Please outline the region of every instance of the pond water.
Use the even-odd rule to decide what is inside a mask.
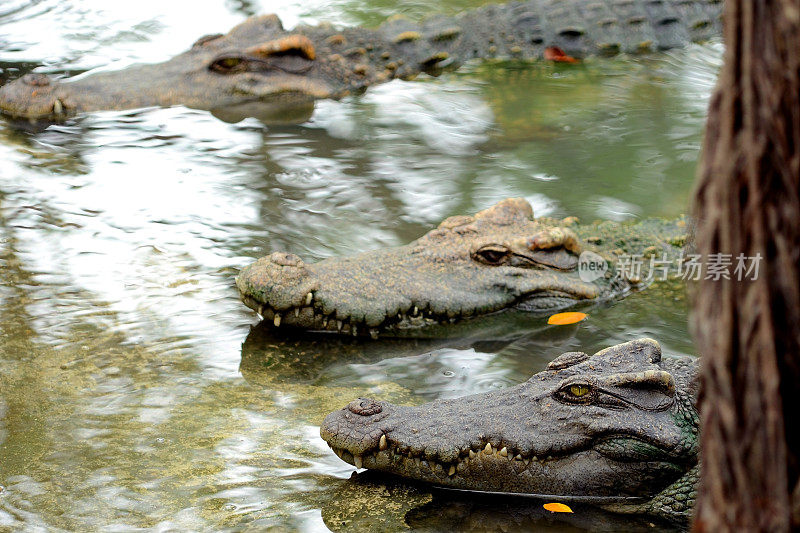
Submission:
[[[712,43],[645,59],[598,61],[579,66],[476,64],[440,77],[388,84],[340,102],[320,101],[308,122],[286,125],[264,124],[252,118],[228,124],[205,112],[181,108],[96,113],[42,130],[0,120],[0,530],[131,530],[399,530],[410,527],[432,531],[490,528],[629,529],[634,525],[586,510],[570,523],[524,514],[516,501],[470,502],[378,476],[356,475],[317,436],[323,415],[363,395],[410,404],[520,383],[563,351],[596,349],[644,335],[658,339],[668,354],[692,354],[683,287],[653,287],[614,304],[592,309],[590,319],[576,327],[548,329],[542,317],[515,316],[515,335],[465,341],[370,341],[276,336],[239,302],[232,279],[241,267],[274,249],[295,252],[307,261],[409,242],[449,215],[472,213],[510,195],[529,198],[537,214],[613,220],[676,216],[687,210],[707,102],[721,61],[721,45]],[[202,34],[225,31],[252,13],[278,12],[288,28],[299,21],[371,24],[400,11],[417,17],[433,9],[450,14],[482,2],[474,0],[393,3],[380,0],[240,1],[172,2],[146,0],[135,2],[7,0],[0,5],[0,83],[32,70],[65,75],[162,59],[183,50]]]

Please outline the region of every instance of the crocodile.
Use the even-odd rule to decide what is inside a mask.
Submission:
[[[699,471],[698,456],[699,417],[696,408],[698,358],[689,357],[662,357],[661,347],[655,340],[644,338],[606,348],[591,356],[581,352],[568,352],[551,361],[545,369],[518,386],[454,399],[437,400],[417,406],[402,406],[361,397],[325,417],[319,433],[340,458],[357,468],[368,468],[454,489],[510,494],[537,495],[558,501],[582,501],[619,513],[654,515],[671,521],[687,521],[693,508]]]
[[[645,282],[628,269],[615,269],[621,258],[643,256],[676,265],[684,249],[688,230],[685,218],[668,221],[654,219],[633,223],[604,222],[582,225],[575,219],[534,218],[531,205],[523,198],[508,198],[472,216],[453,215],[419,239],[404,246],[369,251],[347,257],[333,257],[309,265],[294,253],[274,252],[243,268],[235,280],[242,301],[275,326],[375,337],[382,334],[416,334],[421,328],[432,329],[465,319],[514,308],[539,313],[556,311],[576,304],[603,301],[625,294]],[[595,275],[583,266],[596,266]]]
[[[39,73],[30,73],[0,88],[0,112],[15,117],[58,121],[81,112],[179,105],[212,111],[219,109],[256,104],[277,110],[307,106],[317,99],[337,99],[364,91],[368,87],[395,79],[412,79],[422,72],[435,75],[474,59],[567,60],[624,53],[635,54],[684,46],[692,42],[702,42],[721,34],[721,0],[531,0],[476,8],[454,16],[438,15],[417,22],[400,16],[391,17],[377,28],[339,28],[329,24],[301,25],[287,31],[275,14],[251,17],[224,34],[205,35],[196,41],[190,49],[162,63],[135,65],[118,71],[94,73],[63,82]]]

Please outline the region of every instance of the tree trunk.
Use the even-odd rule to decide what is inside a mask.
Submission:
[[[701,425],[701,479],[694,524],[695,531],[786,531],[800,527],[800,489],[798,485],[800,442],[800,358],[800,0],[725,0],[724,18],[725,60],[711,103],[694,201],[697,247],[707,264],[712,253],[730,254],[734,266],[739,253],[746,258],[761,256],[757,278],[738,281],[731,271],[731,279],[703,279],[695,288],[692,322],[702,360],[700,399]]]

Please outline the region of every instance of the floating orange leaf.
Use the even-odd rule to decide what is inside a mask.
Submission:
[[[545,48],[544,53],[544,59],[548,61],[560,62],[569,63],[577,63],[579,60],[566,54],[561,48],[553,46]]]
[[[563,313],[559,313],[552,315],[548,318],[548,324],[553,325],[567,325],[577,323],[588,317],[585,313],[577,312],[565,312]]]
[[[544,509],[554,513],[573,513],[572,509],[568,506],[564,504],[560,503],[547,503],[543,505]]]

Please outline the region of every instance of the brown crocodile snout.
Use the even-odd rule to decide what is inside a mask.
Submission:
[[[263,314],[262,307],[266,305],[274,311],[282,313],[289,309],[306,307],[310,305],[313,297],[313,293],[318,287],[319,282],[317,277],[300,257],[294,254],[285,252],[274,252],[268,256],[261,258],[254,263],[244,268],[237,277],[236,283],[245,304]]]
[[[29,73],[16,80],[0,87],[0,111],[13,116],[33,118],[59,118],[68,114],[73,108],[72,100],[67,98],[61,84],[42,73]]]

